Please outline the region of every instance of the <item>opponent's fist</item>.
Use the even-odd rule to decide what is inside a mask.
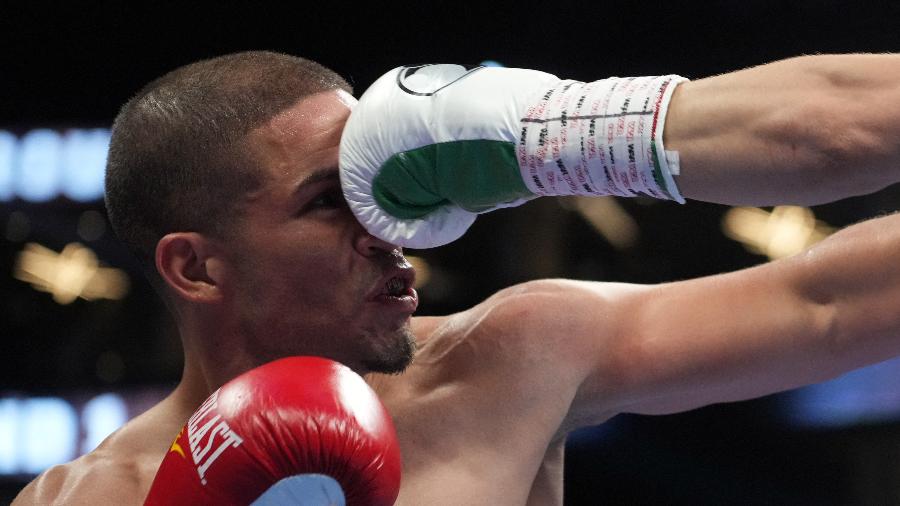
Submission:
[[[487,67],[468,68],[458,65],[426,65],[396,68],[378,79],[363,95],[347,121],[340,144],[340,171],[344,194],[353,212],[370,233],[391,243],[416,248],[433,247],[451,242],[461,236],[479,213],[516,205],[540,195],[609,195],[632,196],[638,193],[681,201],[662,147],[662,132],[666,106],[679,77],[612,78],[591,83],[566,80],[535,70]]]
[[[390,416],[375,394],[362,378],[343,365],[319,357],[292,357],[275,361],[252,370],[227,383],[209,397],[184,426],[161,464],[145,503],[149,505],[265,505],[269,504],[322,505],[388,505],[393,505],[399,492],[401,466],[398,442]]]

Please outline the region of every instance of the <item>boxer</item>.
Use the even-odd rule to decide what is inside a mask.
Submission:
[[[653,286],[562,280],[533,281],[504,289],[471,309],[447,316],[411,318],[417,304],[413,272],[398,246],[365,230],[345,200],[338,167],[340,138],[354,102],[344,81],[315,63],[283,55],[250,51],[184,66],[149,84],[122,108],[114,126],[107,173],[107,204],[116,233],[135,250],[177,321],[185,351],[184,374],[172,395],[119,430],[88,457],[47,471],[21,493],[16,504],[142,503],[178,431],[213,392],[237,376],[278,358],[302,354],[338,360],[366,377],[392,415],[401,449],[403,474],[397,504],[562,504],[563,443],[570,430],[602,422],[618,413],[671,413],[714,403],[745,399],[819,381],[900,353],[900,216],[883,217],[850,227],[801,255],[735,273]],[[674,181],[682,197],[747,204],[778,201],[813,202],[869,191],[897,180],[898,155],[897,56],[803,57],[676,86],[665,117],[664,150],[679,152],[680,173]]]

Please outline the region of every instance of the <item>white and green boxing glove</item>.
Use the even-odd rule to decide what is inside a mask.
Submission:
[[[665,115],[673,90],[684,78],[677,76],[613,78],[587,83],[563,79],[535,70],[438,64],[395,68],[381,77],[363,94],[347,121],[340,144],[340,172],[344,195],[357,218],[370,233],[393,244],[415,248],[437,247],[459,238],[479,214],[499,208],[515,206],[536,197],[553,195],[630,196],[641,194],[683,202],[672,175],[677,173],[677,153],[665,151],[662,142]]]

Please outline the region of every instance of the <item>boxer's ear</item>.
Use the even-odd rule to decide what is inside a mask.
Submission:
[[[188,301],[200,303],[212,303],[220,301],[223,295],[222,284],[223,271],[219,267],[220,262],[214,242],[200,233],[192,232],[178,232],[165,235],[157,244],[155,259],[157,271],[167,284],[179,297]]]

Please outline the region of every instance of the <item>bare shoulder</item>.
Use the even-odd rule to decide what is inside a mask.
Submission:
[[[469,310],[428,322],[429,334],[415,360],[421,364],[449,370],[457,377],[467,373],[473,377],[485,379],[485,383],[501,389],[505,383],[497,378],[504,378],[517,387],[538,384],[579,384],[587,372],[597,370],[596,358],[605,356],[602,348],[619,332],[630,302],[649,289],[639,285],[588,282],[558,279],[525,282],[502,290]]]
[[[596,337],[616,332],[627,304],[649,290],[646,286],[617,283],[592,282],[562,279],[543,279],[514,285],[499,292],[460,316],[469,326],[485,331],[482,338],[518,342],[523,346],[530,344],[540,344],[542,349],[548,342],[562,346],[561,351],[582,344],[575,338],[587,334]]]
[[[505,289],[466,311],[440,318],[414,319],[412,327],[421,345],[411,366],[402,375],[369,377],[371,382],[394,416],[400,433],[410,440],[435,442],[435,438],[419,435],[429,427],[455,426],[454,431],[441,435],[440,441],[449,443],[454,453],[460,445],[484,444],[494,448],[499,440],[521,448],[531,448],[542,457],[550,441],[563,436],[568,428],[578,423],[567,419],[569,411],[586,377],[608,367],[615,354],[604,353],[604,343],[615,336],[624,301],[634,298],[628,294],[642,293],[643,288],[624,285],[589,283],[565,280],[544,280],[525,283]],[[591,420],[602,418],[604,396],[601,392]],[[448,442],[449,434],[464,434],[465,441],[453,440]],[[516,419],[515,431],[508,423]]]
[[[137,461],[115,456],[106,451],[98,450],[69,463],[52,467],[39,476],[23,489],[13,502],[14,505],[56,505],[141,504],[143,500],[140,487],[141,482],[139,465]]]

